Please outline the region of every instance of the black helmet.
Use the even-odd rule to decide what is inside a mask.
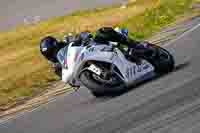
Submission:
[[[57,62],[57,60],[56,55],[59,49],[58,42],[54,37],[48,36],[46,37],[45,37],[41,40],[40,45],[40,50],[43,56],[44,56],[49,60],[53,62]]]

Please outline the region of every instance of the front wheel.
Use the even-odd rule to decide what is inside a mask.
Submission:
[[[121,81],[119,79],[116,75],[116,77],[110,76],[110,79],[103,79],[101,78],[97,75],[92,72],[91,72],[87,70],[86,70],[80,74],[80,79],[83,85],[88,88],[95,97],[99,97],[112,94],[119,93],[126,89],[125,84]],[[114,79],[111,79],[112,78]]]

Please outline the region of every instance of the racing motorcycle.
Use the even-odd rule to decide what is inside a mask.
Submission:
[[[101,44],[96,44],[84,46],[77,46],[72,43],[69,44],[68,49],[67,57],[67,62],[62,70],[62,80],[75,86],[80,86],[82,85],[88,88],[94,96],[98,97],[110,93],[120,92],[129,89],[135,85],[145,81],[153,78],[157,75],[164,74],[170,72],[174,69],[174,60],[172,55],[168,51],[163,48],[159,46],[154,45],[150,43],[146,42],[139,44],[143,47],[136,49],[119,48],[120,43],[114,42],[109,42],[109,45]]]

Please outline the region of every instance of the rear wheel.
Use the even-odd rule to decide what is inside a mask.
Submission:
[[[138,56],[148,61],[155,67],[155,71],[160,74],[167,73],[173,71],[174,67],[174,59],[173,57],[168,51],[161,47],[151,44],[150,45],[149,43],[148,48],[145,48],[138,51],[136,49],[136,55],[140,55]]]
[[[156,72],[161,74],[166,73],[173,71],[174,67],[174,59],[173,57],[168,51],[163,48],[158,46],[154,46],[155,48],[155,53],[153,57],[148,60],[154,65]]]

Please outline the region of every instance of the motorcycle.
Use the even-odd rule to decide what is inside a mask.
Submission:
[[[161,47],[152,44],[147,42],[141,44],[142,47],[135,49],[120,48],[119,46],[120,44],[116,42],[109,42],[109,45],[105,44],[96,44],[84,46],[76,46],[72,43],[69,44],[68,49],[65,66],[62,70],[62,80],[67,83],[69,83],[74,86],[80,86],[82,85],[88,88],[94,96],[99,97],[105,95],[109,93],[116,93],[124,91],[129,89],[135,85],[145,81],[153,78],[157,75],[164,74],[170,72],[174,69],[174,60],[172,55],[168,51]]]

